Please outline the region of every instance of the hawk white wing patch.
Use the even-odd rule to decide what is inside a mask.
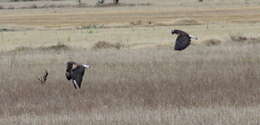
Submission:
[[[196,40],[198,40],[198,37],[190,35],[189,36],[190,38]]]
[[[77,84],[76,80],[73,80],[73,84],[77,87],[75,88],[79,88],[78,84]]]
[[[81,65],[84,66],[86,68],[90,68],[90,65],[84,64]]]

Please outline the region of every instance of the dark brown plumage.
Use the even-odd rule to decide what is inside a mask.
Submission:
[[[90,66],[85,64],[79,64],[75,62],[71,61],[69,61],[68,63],[67,61],[67,66],[65,75],[68,80],[72,80],[72,82],[74,86],[75,89],[80,88],[81,88],[81,85],[85,71],[85,68],[90,68]]]
[[[192,37],[194,39],[198,39],[195,37],[193,37],[187,33],[183,31],[179,30],[172,30],[172,35],[176,34],[177,36],[174,48],[175,50],[180,51],[185,49],[190,45]]]

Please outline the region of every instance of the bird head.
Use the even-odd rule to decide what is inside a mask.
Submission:
[[[171,29],[171,33],[172,35],[177,34],[176,30],[174,28],[172,31]]]
[[[177,29],[173,29],[171,32],[172,35],[176,34],[179,35],[184,34],[188,34],[183,31]]]

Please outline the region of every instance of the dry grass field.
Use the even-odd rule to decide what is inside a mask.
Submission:
[[[0,125],[12,124],[31,125],[63,125],[72,124],[83,125],[87,124],[96,125],[123,125],[127,124],[136,125],[218,125],[260,125],[260,119],[260,35],[259,31],[260,21],[260,4],[257,0],[247,1],[240,0],[236,1],[211,0],[200,3],[194,0],[188,0],[184,2],[172,0],[165,0],[161,2],[154,0],[122,0],[119,6],[107,6],[99,7],[95,6],[95,1],[91,1],[85,7],[75,8],[74,4],[67,1],[49,2],[59,8],[40,8],[29,9],[23,6],[42,6],[46,3],[40,2],[14,3],[5,2],[0,5],[0,51]],[[65,63],[71,60],[92,65],[86,73],[80,90],[75,90],[71,82],[65,79]],[[199,40],[193,42],[191,46],[185,50],[180,52],[173,50],[173,42],[176,36],[172,36],[170,32],[172,28],[181,29],[199,37]],[[49,70],[49,75],[46,84],[42,84],[36,79],[45,70]],[[13,6],[14,10],[8,7]]]

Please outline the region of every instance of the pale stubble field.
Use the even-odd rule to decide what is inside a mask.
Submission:
[[[194,6],[202,6],[202,8],[196,8],[191,5],[193,1],[183,3],[184,8],[177,6],[182,4],[169,1],[162,3],[155,1],[143,1],[152,5],[147,6],[128,6],[97,8],[93,7],[76,9],[78,8],[1,10],[2,15],[0,17],[1,27],[15,31],[6,31],[0,32],[1,51],[0,74],[0,124],[91,124],[96,125],[121,124],[141,124],[168,125],[172,124],[185,125],[246,125],[258,125],[260,121],[259,105],[260,101],[260,76],[259,25],[258,12],[260,8],[255,4],[245,6],[238,2],[234,5],[230,4],[224,5],[219,2],[220,8],[208,8],[207,4],[214,6],[208,2],[204,6],[195,2]],[[93,67],[86,72],[81,90],[74,90],[73,85],[64,77],[65,63],[70,60],[89,64]],[[194,41],[189,48],[181,52],[174,51],[172,47],[172,41],[176,38],[169,33],[172,28],[182,29],[199,37],[199,41]],[[112,48],[105,49],[101,47],[93,49],[98,41],[104,41],[110,44],[120,43],[121,49]],[[50,72],[46,85],[41,85],[37,78],[46,68]],[[185,25],[180,25],[178,20],[185,21],[188,15],[189,20],[195,21],[195,24]],[[214,39],[220,40],[221,44],[205,44]],[[241,40],[244,36],[247,40]]]

